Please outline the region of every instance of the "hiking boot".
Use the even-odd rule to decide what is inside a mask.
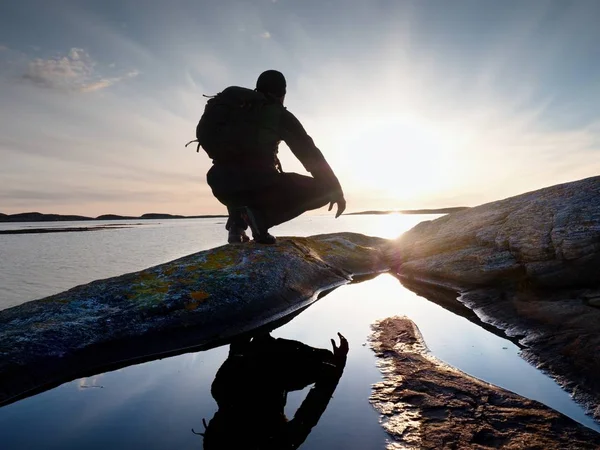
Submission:
[[[232,227],[228,232],[228,243],[232,244],[237,243],[244,243],[249,241],[250,239],[244,230],[240,228],[234,227]]]
[[[276,238],[268,233],[268,229],[264,221],[263,216],[259,211],[250,208],[246,208],[246,212],[242,215],[250,227],[252,231],[253,238],[256,243],[265,244],[276,244]]]
[[[253,233],[254,240],[256,243],[265,244],[275,244],[276,242],[276,237],[267,232],[264,232],[264,233],[257,236],[256,237]]]

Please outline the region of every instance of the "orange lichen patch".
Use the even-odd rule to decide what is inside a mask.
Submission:
[[[210,294],[206,292],[202,291],[194,291],[196,292],[191,292],[190,295],[191,298],[196,301],[200,301],[204,300],[210,296]]]
[[[190,301],[192,302],[187,302],[184,306],[185,310],[190,311],[191,311],[195,310],[198,306],[200,302],[194,301]]]
[[[196,309],[199,305],[201,303],[205,300],[210,297],[210,294],[206,292],[202,291],[196,291],[190,293],[190,296],[192,300],[185,303],[184,307],[187,311],[191,311]]]
[[[196,309],[199,305],[201,303],[209,297],[210,297],[210,294],[206,292],[202,291],[197,291],[195,292],[191,292],[189,296],[193,299],[192,300],[185,303],[184,307],[187,311],[191,311]]]

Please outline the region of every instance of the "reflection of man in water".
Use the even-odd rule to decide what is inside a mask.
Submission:
[[[209,423],[204,434],[204,450],[220,449],[279,450],[296,449],[302,444],[325,410],[345,367],[348,344],[345,338],[338,333],[340,340],[339,348],[332,338],[333,351],[314,348],[297,341],[273,338],[268,334],[232,343],[228,357],[217,373],[211,391],[219,408]],[[313,387],[291,420],[287,419],[284,412],[288,392],[302,389],[314,382]]]

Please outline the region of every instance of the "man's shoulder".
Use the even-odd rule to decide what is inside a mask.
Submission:
[[[293,133],[294,132],[303,133],[304,129],[301,123],[297,117],[291,112],[287,108],[283,108],[282,119],[281,123],[284,128],[289,131]]]

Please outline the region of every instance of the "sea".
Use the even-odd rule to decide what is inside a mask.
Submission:
[[[313,347],[331,349],[331,340],[341,333],[350,342],[347,364],[337,387],[326,409],[300,448],[305,449],[385,449],[389,438],[380,425],[382,419],[369,402],[372,384],[382,380],[376,359],[368,343],[372,323],[389,316],[407,316],[417,324],[431,353],[440,360],[478,378],[539,401],[598,431],[600,427],[549,377],[523,360],[517,345],[415,294],[388,273],[372,279],[340,287],[325,295],[289,322],[274,330],[272,336],[301,342]],[[229,346],[224,345],[210,350],[185,353],[67,382],[55,388],[0,408],[0,446],[3,450],[32,449],[202,449],[205,442],[200,434],[218,409],[210,391],[217,372],[228,356]],[[0,309],[8,308],[96,280],[133,272],[203,250],[222,245],[226,243],[225,218],[17,223],[0,224],[0,231],[48,228],[99,228],[91,231],[19,234],[0,234]],[[386,215],[349,215],[338,218],[322,215],[303,216],[271,230],[275,236],[303,236],[348,231],[394,239],[421,221],[436,219],[439,215],[390,214]],[[291,420],[312,387],[287,394],[284,413]]]

